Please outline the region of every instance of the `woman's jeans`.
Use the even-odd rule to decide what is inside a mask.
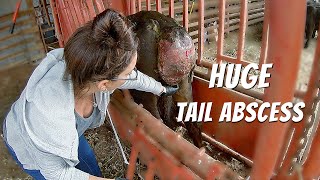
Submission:
[[[79,139],[78,156],[79,161],[80,161],[76,166],[76,168],[83,171],[88,173],[93,176],[102,177],[102,175],[96,159],[94,153],[92,149],[85,138],[83,134]],[[15,153],[11,146],[4,140],[5,143],[9,151],[9,152],[13,158],[22,169],[28,174],[34,178],[34,179],[39,180],[45,179],[44,177],[39,170],[33,170],[25,169],[23,168],[21,163],[20,162],[17,158]],[[5,127],[2,132],[5,133]],[[5,125],[5,120],[4,122],[4,127]]]

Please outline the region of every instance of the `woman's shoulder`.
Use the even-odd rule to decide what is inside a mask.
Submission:
[[[65,63],[63,59],[63,49],[61,48],[49,52],[47,55],[34,71],[28,81],[26,88],[26,96],[28,101],[35,101],[38,99],[44,99],[48,101],[55,101],[59,100],[63,98],[66,99],[70,98],[73,94],[73,89],[71,80],[65,77]]]
[[[58,48],[53,50],[52,50],[47,53],[47,57],[52,56],[54,58],[60,60],[58,59],[63,59],[64,55],[64,48]]]

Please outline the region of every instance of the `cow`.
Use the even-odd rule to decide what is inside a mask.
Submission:
[[[317,32],[319,28],[320,16],[320,2],[317,2],[315,8],[316,6],[315,19],[315,23],[314,30],[312,36],[312,38],[315,38],[316,32]]]
[[[140,71],[152,77],[163,84],[172,86],[179,85],[179,90],[173,96],[163,97],[159,97],[150,93],[138,91],[130,91],[136,103],[142,104],[144,108],[150,112],[155,118],[162,120],[166,125],[172,129],[179,126],[176,119],[178,113],[177,102],[193,102],[191,85],[193,70],[196,61],[195,52],[195,48],[191,38],[184,28],[178,24],[175,20],[156,11],[141,11],[127,17],[135,25],[133,29],[139,40],[137,68]],[[202,147],[201,131],[197,123],[192,122],[188,122],[184,124],[190,137],[193,141],[194,145],[198,147]]]
[[[315,24],[316,10],[316,2],[312,1],[308,1],[307,4],[306,22],[305,27],[305,35],[304,48],[308,48],[310,39],[311,39],[313,33],[315,28]]]

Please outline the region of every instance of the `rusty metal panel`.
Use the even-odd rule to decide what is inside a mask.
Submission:
[[[60,47],[63,47],[69,38],[76,29],[89,20],[92,20],[97,14],[101,12],[107,8],[112,8],[126,15],[130,14],[130,4],[128,5],[126,0],[118,1],[114,1],[92,0],[83,1],[69,0],[50,0],[50,2],[52,9],[56,31],[59,42]]]
[[[141,151],[141,156],[146,156],[141,160],[145,160],[145,164],[154,163],[152,167],[156,175],[165,179],[174,179],[174,175],[177,175],[177,179],[187,179],[191,177],[191,179],[198,179],[198,177],[205,179],[212,179],[216,178],[225,179],[229,177],[233,179],[242,179],[239,175],[229,169],[223,164],[204,153],[204,149],[200,149],[200,150],[167,127],[148,112],[140,106],[133,102],[130,97],[124,98],[122,94],[117,91],[113,95],[109,108],[111,116],[122,138],[128,141],[132,144],[133,151],[130,158],[130,162],[134,162],[137,157],[137,153]],[[133,177],[132,173],[134,172],[134,163],[130,163],[128,170],[128,177]],[[184,168],[185,165],[188,169]]]
[[[239,93],[235,91],[222,88],[216,88],[208,89],[208,81],[203,80],[195,77],[193,83],[193,96],[195,102],[213,102],[213,106],[211,110],[210,117],[212,117],[212,122],[206,122],[202,124],[203,132],[209,136],[224,144],[230,148],[238,152],[248,158],[252,160],[255,148],[253,148],[256,142],[257,138],[257,133],[260,128],[262,124],[256,121],[249,123],[243,121],[238,123],[225,123],[227,122],[219,123],[218,121],[221,113],[222,107],[225,102],[243,102],[246,104],[253,102],[261,102],[253,98]],[[247,111],[244,115],[248,115]],[[250,144],[250,146],[247,145]]]

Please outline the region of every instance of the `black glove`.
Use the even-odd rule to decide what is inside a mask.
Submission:
[[[175,86],[164,86],[165,90],[164,91],[161,95],[162,96],[170,96],[174,94],[179,90],[179,86],[177,85],[173,85]]]
[[[129,179],[118,177],[116,177],[115,180],[127,180]]]

